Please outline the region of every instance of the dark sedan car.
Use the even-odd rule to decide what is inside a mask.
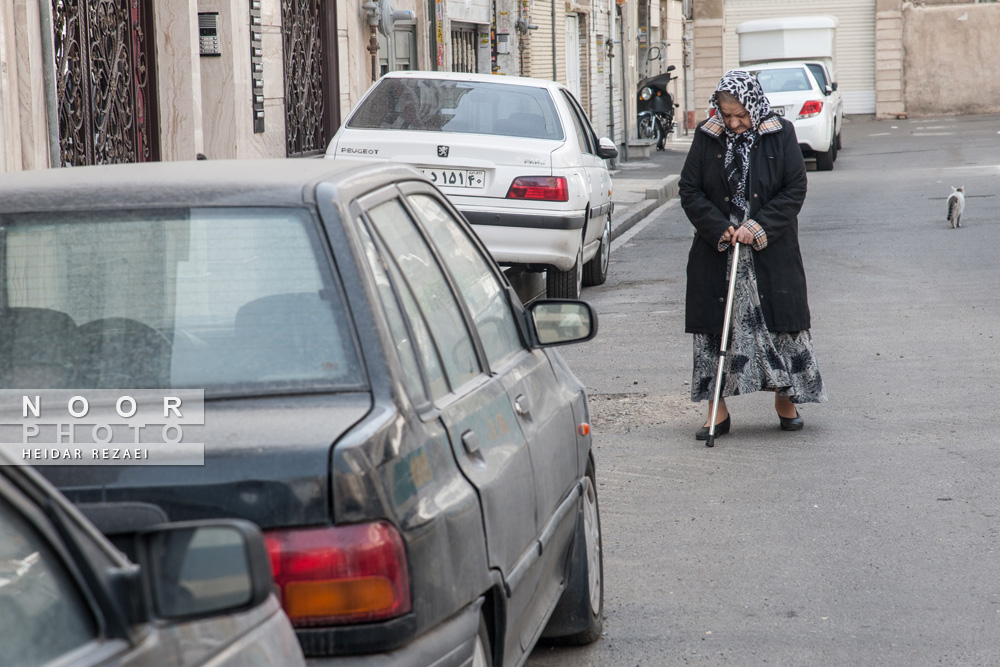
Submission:
[[[134,563],[115,547],[55,489],[30,466],[14,465],[14,459],[0,452],[0,667],[33,667],[37,665],[152,665],[238,667],[253,664],[305,665],[290,624],[272,592],[272,580],[265,543],[257,527],[243,520],[223,519],[158,525],[137,532],[130,545]]]
[[[519,665],[542,635],[580,643],[596,640],[602,626],[603,588],[600,529],[586,393],[552,346],[594,337],[597,317],[580,301],[538,301],[525,309],[467,223],[438,191],[409,167],[319,160],[156,163],[5,175],[0,186],[0,406],[12,404],[23,424],[0,445],[35,464],[111,538],[122,541],[160,512],[173,521],[227,516],[250,520],[263,528],[280,597],[306,655],[318,664],[362,665],[378,653],[380,665]]]

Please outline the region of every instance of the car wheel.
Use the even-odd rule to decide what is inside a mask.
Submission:
[[[841,134],[839,131],[836,135],[836,147],[838,151],[842,149],[842,139]]]
[[[605,283],[607,276],[610,259],[611,245],[611,217],[609,213],[606,219],[600,242],[600,246],[597,253],[590,261],[585,264],[584,269],[583,284],[587,286],[601,285]]]
[[[828,171],[833,169],[833,163],[836,150],[835,145],[835,139],[831,136],[831,143],[829,149],[825,152],[816,152],[816,158],[817,170],[822,171]]]
[[[838,149],[836,141],[836,137],[834,137],[831,143],[832,158],[834,162],[837,160],[838,154]]]
[[[581,511],[578,522],[566,588],[542,636],[557,644],[580,645],[592,643],[600,637],[603,629],[603,554],[598,501],[594,466],[592,458],[588,463],[584,485]]]
[[[492,667],[493,663],[490,639],[484,618],[480,614],[479,628],[474,649],[472,663],[472,667]]]
[[[573,265],[568,271],[561,271],[553,267],[546,270],[546,290],[548,298],[579,299],[582,289],[582,242]]]

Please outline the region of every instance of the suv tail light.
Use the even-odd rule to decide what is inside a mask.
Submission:
[[[518,199],[552,201],[568,201],[568,188],[566,179],[562,177],[539,176],[516,178],[511,185],[506,196],[509,199]]]
[[[819,114],[822,110],[823,106],[823,102],[819,100],[812,100],[804,103],[797,117],[799,119],[811,117]]]
[[[410,586],[404,545],[401,536],[390,523],[380,521],[371,523],[298,530],[269,532],[265,536],[274,576],[283,608],[291,621],[296,627],[341,624],[382,620],[405,614],[411,610]]]

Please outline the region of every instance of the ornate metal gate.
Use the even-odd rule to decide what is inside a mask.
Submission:
[[[159,158],[156,124],[155,77],[150,64],[153,60],[152,0],[51,0],[53,8],[53,25],[57,83],[61,162],[62,166],[153,161]]]
[[[284,56],[284,75],[286,126],[286,150],[289,157],[314,155],[322,153],[339,125],[338,85],[336,47],[336,15],[335,0],[281,0]]]

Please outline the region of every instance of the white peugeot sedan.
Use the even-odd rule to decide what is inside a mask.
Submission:
[[[774,111],[793,122],[800,146],[805,157],[815,157],[818,171],[832,170],[840,144],[840,136],[843,118],[843,107],[841,96],[822,63],[790,61],[751,65],[744,68],[757,77]]]
[[[577,298],[583,285],[604,284],[607,275],[611,241],[611,180],[605,160],[618,156],[612,141],[597,137],[583,109],[568,89],[557,82],[527,78],[441,72],[410,71],[388,73],[370,89],[332,139],[325,157],[335,159],[375,159],[411,164],[443,191],[469,221],[498,264],[546,273],[547,296],[555,298]]]

